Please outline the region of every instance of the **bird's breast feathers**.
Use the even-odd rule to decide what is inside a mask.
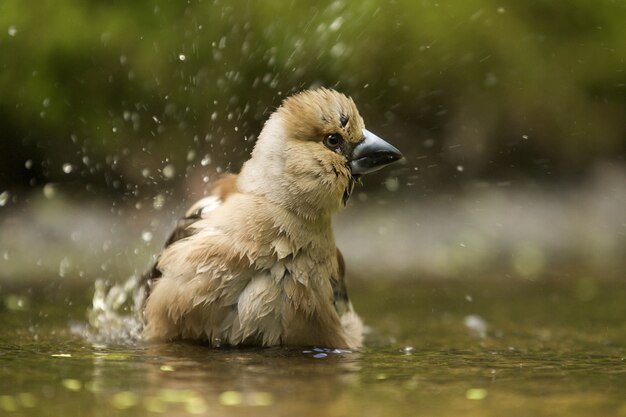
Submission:
[[[205,340],[214,345],[320,345],[340,347],[357,347],[360,342],[360,332],[346,333],[334,301],[332,282],[338,280],[339,266],[333,236],[318,226],[309,224],[255,196],[233,194],[224,200],[216,196],[208,197],[195,204],[186,215],[196,216],[196,221],[188,225],[185,237],[172,243],[161,255],[158,266],[162,276],[156,281],[146,304],[145,313],[147,324],[145,335],[153,339],[172,339],[176,338]]]

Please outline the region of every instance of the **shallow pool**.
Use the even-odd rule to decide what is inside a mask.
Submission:
[[[322,349],[209,349],[201,345],[184,343],[161,344],[121,343],[110,345],[88,342],[75,330],[84,325],[91,294],[91,285],[61,285],[56,283],[24,288],[17,285],[0,287],[0,416],[214,415],[364,416],[539,416],[626,416],[626,284],[569,278],[561,280],[526,282],[509,279],[484,282],[423,282],[377,279],[354,283],[350,289],[355,307],[370,327],[366,348],[358,352],[334,351]]]

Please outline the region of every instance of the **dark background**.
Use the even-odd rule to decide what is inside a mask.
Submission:
[[[287,94],[315,86],[333,87],[354,97],[368,128],[396,145],[407,156],[404,162],[371,177],[352,204],[361,210],[378,206],[360,222],[383,237],[389,219],[410,236],[399,252],[432,260],[431,252],[443,244],[445,266],[456,256],[448,247],[463,244],[450,229],[468,224],[467,213],[483,211],[486,224],[498,217],[517,221],[494,240],[474,220],[470,222],[487,241],[485,251],[500,259],[520,250],[524,259],[542,254],[542,265],[588,255],[590,250],[604,254],[592,265],[622,265],[625,221],[623,213],[626,133],[626,3],[620,0],[442,1],[147,1],[43,0],[34,4],[18,0],[3,0],[0,6],[0,215],[4,218],[2,240],[7,259],[16,259],[12,254],[40,244],[36,258],[19,258],[13,265],[37,262],[45,266],[32,273],[55,272],[65,257],[70,265],[85,263],[84,254],[67,257],[61,248],[49,263],[50,242],[86,245],[71,232],[87,235],[96,257],[110,257],[102,242],[131,241],[130,248],[147,244],[146,253],[156,252],[174,218],[220,172],[237,171],[249,153],[265,119]],[[118,242],[116,256],[125,257],[120,271],[140,270],[145,264],[132,258],[134,251]],[[429,226],[427,234],[408,228],[407,224]],[[458,270],[436,269],[438,275],[458,275]],[[21,274],[19,267],[4,270],[4,274]],[[350,231],[350,221],[338,220]],[[350,233],[337,235],[348,242]],[[417,268],[408,263],[403,272]]]

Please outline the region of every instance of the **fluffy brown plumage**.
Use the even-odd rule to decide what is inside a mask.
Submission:
[[[229,174],[215,183],[211,195],[197,202],[180,221],[153,269],[146,276],[150,289],[144,310],[145,338],[162,340],[183,339],[204,340],[212,345],[297,346],[320,346],[357,349],[362,343],[362,325],[348,298],[345,284],[343,259],[335,244],[331,223],[331,215],[344,206],[358,176],[379,168],[402,157],[396,149],[364,129],[364,124],[353,100],[329,88],[303,92],[286,99],[267,121],[251,155],[238,175]]]

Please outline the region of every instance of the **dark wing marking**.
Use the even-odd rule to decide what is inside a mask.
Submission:
[[[237,191],[236,178],[238,177],[234,174],[226,174],[217,180],[212,187],[210,195],[199,200],[188,209],[184,217],[178,220],[175,228],[166,241],[164,249],[178,241],[194,234],[195,230],[189,227],[199,220],[205,218],[231,195]],[[158,256],[156,262],[144,273],[138,285],[145,288],[146,296],[150,293],[150,288],[155,280],[161,277],[162,273],[158,267]]]
[[[331,285],[333,289],[333,302],[336,310],[340,316],[347,312],[350,304],[345,279],[345,264],[343,256],[338,248],[337,249],[338,273],[338,277],[331,277]]]

